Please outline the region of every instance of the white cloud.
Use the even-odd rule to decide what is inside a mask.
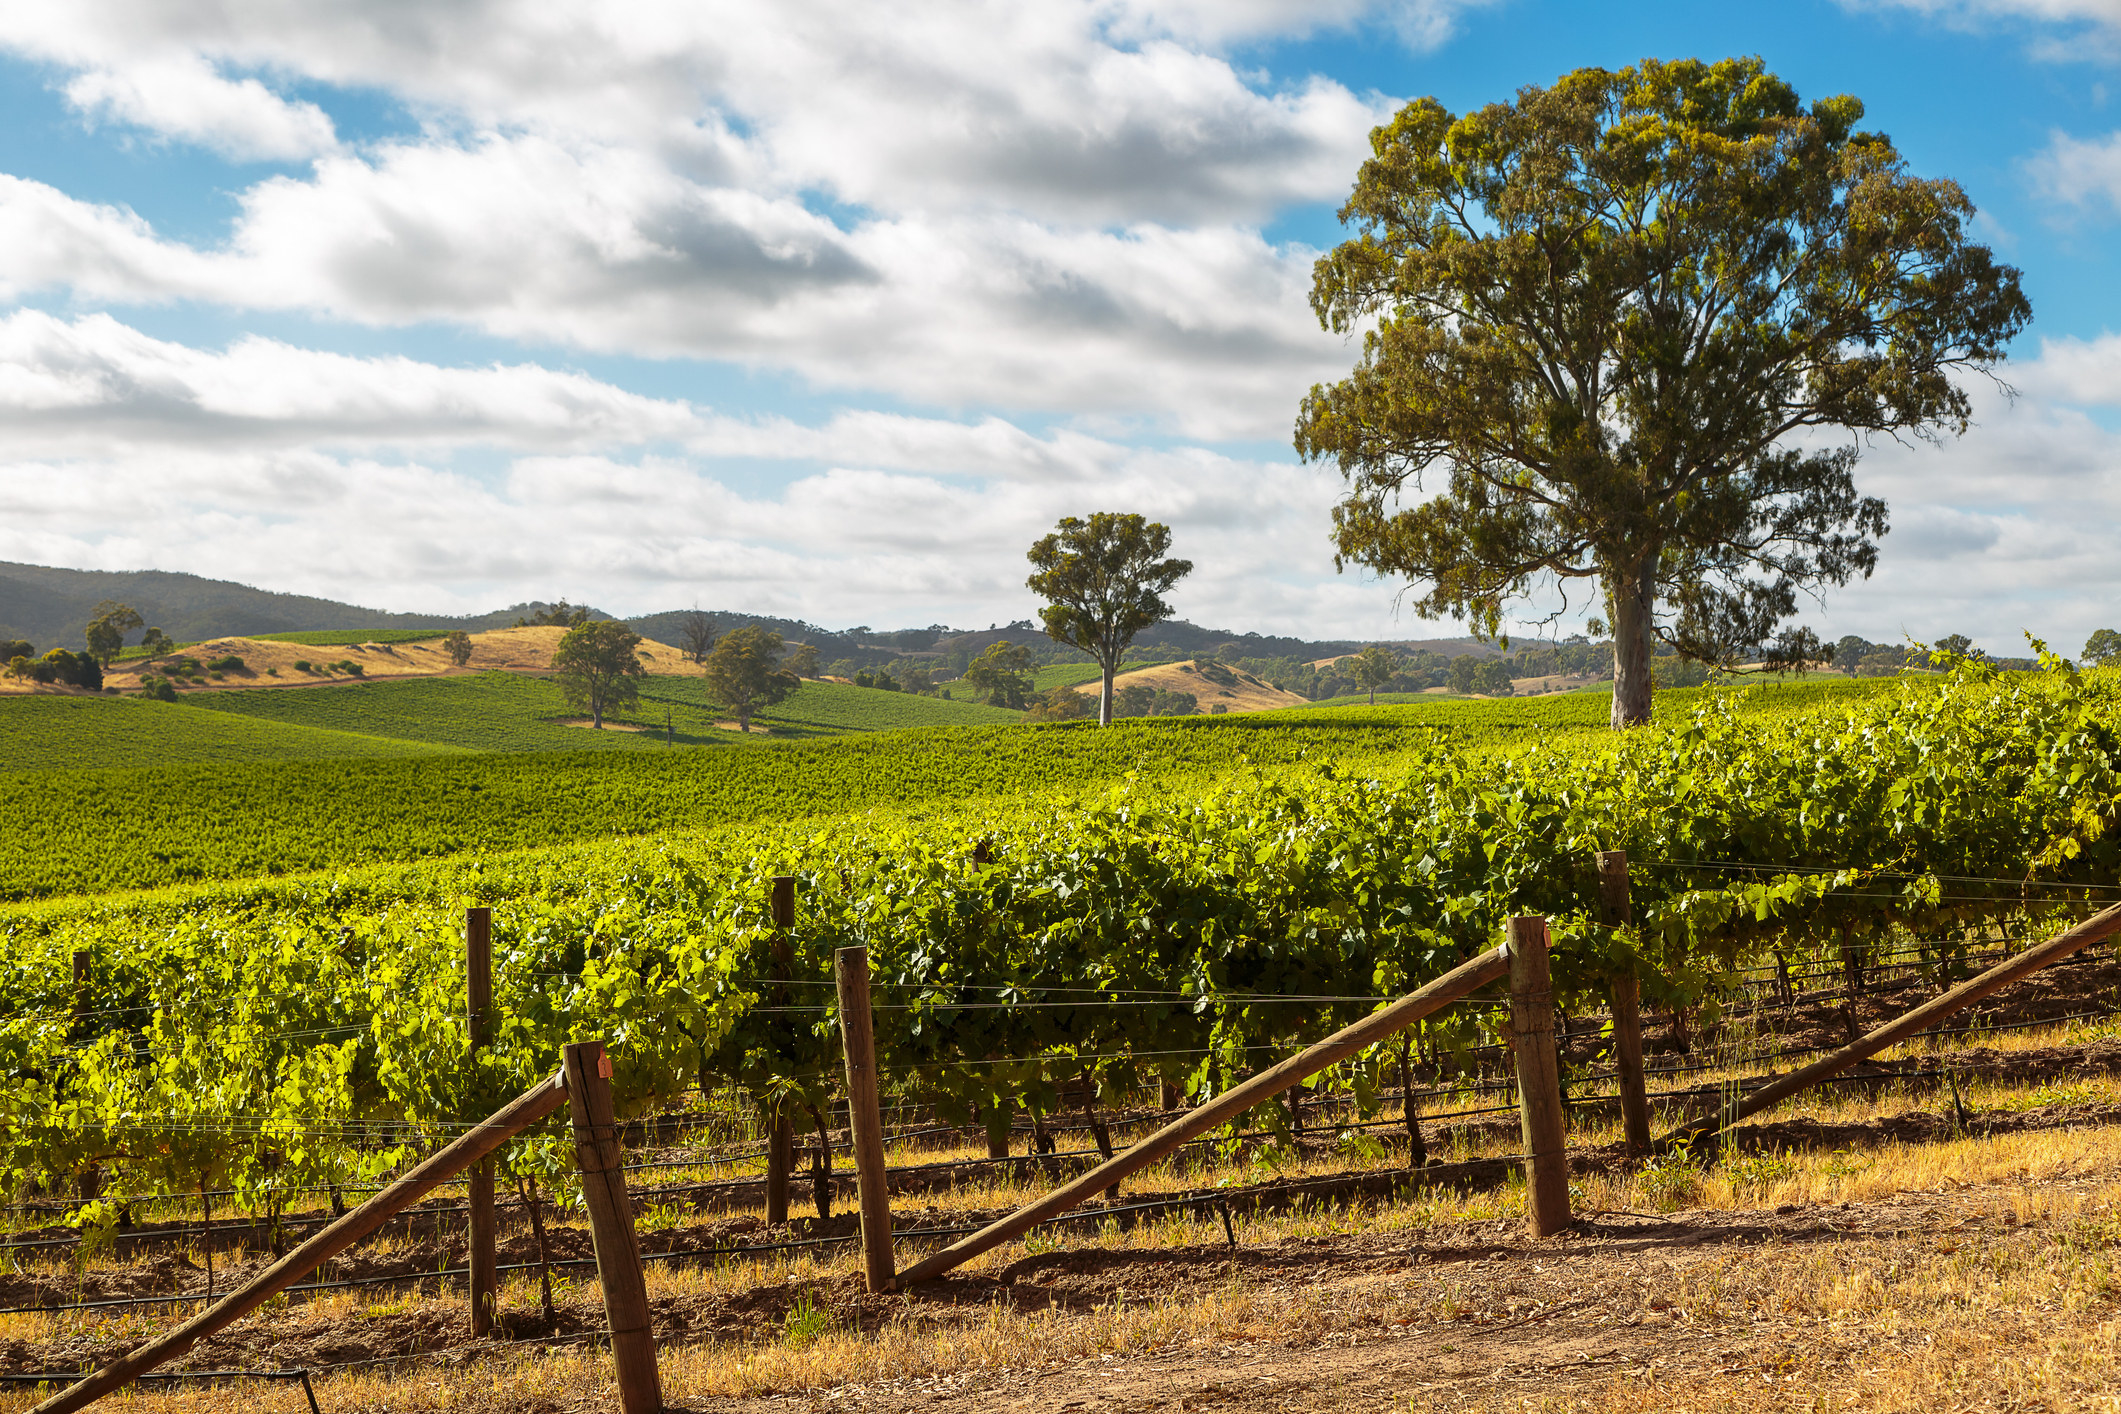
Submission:
[[[1043,218],[1126,221],[1226,215],[1261,220],[1281,201],[1336,196],[1383,108],[1325,80],[1263,93],[1206,45],[1339,28],[1371,15],[1428,45],[1476,0],[1403,0],[1399,3],[1108,4],[1101,0],[1050,0],[1038,5],[962,0],[847,5],[826,0],[613,7],[577,0],[498,0],[410,7],[298,5],[285,0],[170,5],[155,0],[77,0],[0,20],[0,44],[45,61],[96,72],[151,61],[216,65],[389,91],[445,126],[523,132],[651,150],[695,177],[814,189],[897,211],[1002,202]],[[184,137],[178,113],[145,103],[132,118]]]
[[[305,159],[333,149],[338,144],[332,122],[313,102],[288,102],[255,78],[227,79],[196,55],[175,55],[109,69],[92,69],[71,79],[63,89],[70,104],[93,119],[141,127],[164,137],[197,143],[238,161]]]
[[[2080,139],[2061,132],[2052,133],[2048,147],[2029,161],[2028,168],[2036,189],[2046,197],[2081,210],[2103,204],[2113,213],[2121,213],[2121,133],[2111,134],[2103,139]]]
[[[1857,10],[1890,10],[1910,12],[1957,29],[1983,33],[2000,27],[2034,31],[2029,50],[2034,57],[2051,62],[2098,62],[2112,59],[2121,49],[2121,0],[1840,0],[1845,8]]]
[[[876,220],[847,233],[793,201],[689,183],[637,154],[609,148],[577,154],[541,138],[489,139],[471,148],[399,145],[370,158],[328,156],[307,179],[278,177],[250,189],[229,247],[209,252],[162,240],[131,214],[74,201],[42,185],[0,177],[0,245],[15,294],[55,288],[102,300],[207,299],[240,308],[315,310],[377,326],[444,320],[508,338],[638,354],[719,359],[793,369],[824,385],[891,394],[943,408],[995,406],[1158,421],[1194,437],[1281,437],[1305,388],[1353,361],[1343,341],[1320,332],[1307,306],[1311,251],[1276,247],[1242,227],[1061,229],[1006,216]]]
[[[307,350],[259,337],[243,337],[218,354],[152,338],[99,313],[69,322],[39,311],[18,311],[0,320],[0,423],[15,458],[59,448],[122,448],[156,442],[224,447],[309,444],[414,446],[430,443],[487,443],[507,447],[612,446],[684,440],[703,426],[689,406],[640,396],[585,376],[528,365],[453,370],[400,357],[359,358]]]
[[[2029,393],[2054,401],[2082,406],[2121,406],[2121,335],[2106,334],[2093,339],[2059,338],[2042,340],[2039,358],[2008,370],[2009,381]]]
[[[1333,582],[1323,528],[1332,479],[1313,470],[1191,453],[1128,452],[1090,480],[966,480],[841,466],[799,476],[777,491],[738,492],[700,463],[665,456],[623,462],[598,455],[522,456],[497,477],[478,477],[421,462],[326,456],[309,448],[226,452],[167,446],[147,452],[10,464],[0,485],[0,557],[91,567],[155,565],[388,607],[472,609],[563,593],[620,612],[647,612],[694,602],[836,622],[981,624],[1031,613],[1024,548],[1061,515],[1123,505],[1173,523],[1180,550],[1200,566],[1174,597],[1181,612],[1218,625],[1313,632],[1360,619],[1371,633],[1389,630],[1388,595]],[[38,483],[62,490],[11,495]]]

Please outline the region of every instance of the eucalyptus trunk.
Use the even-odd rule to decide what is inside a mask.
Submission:
[[[1616,573],[1608,584],[1613,636],[1613,698],[1610,724],[1616,729],[1646,724],[1651,718],[1652,698],[1651,638],[1655,590],[1647,566],[1640,562]]]

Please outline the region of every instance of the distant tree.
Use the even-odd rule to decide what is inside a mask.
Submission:
[[[176,651],[176,644],[162,628],[150,626],[144,631],[140,646],[148,658],[157,658]]]
[[[1189,692],[1170,690],[1157,690],[1154,694],[1149,707],[1148,715],[1160,717],[1177,717],[1195,715],[1199,712],[1197,695]]]
[[[717,625],[714,618],[695,608],[680,616],[677,645],[687,659],[697,664],[704,664],[713,649],[717,636]]]
[[[1101,669],[1100,721],[1108,725],[1113,718],[1113,681],[1126,648],[1141,630],[1170,617],[1173,609],[1160,597],[1193,568],[1191,562],[1166,558],[1172,536],[1168,526],[1148,521],[1139,515],[1099,512],[1085,520],[1067,516],[1027,553],[1037,572],[1027,579],[1028,587],[1048,601],[1040,613],[1048,636],[1089,653]]]
[[[2093,665],[2102,665],[2121,656],[2121,634],[2112,629],[2103,628],[2094,632],[2087,641],[2081,655],[2087,663]],[[0,655],[5,653],[7,645],[0,645]]]
[[[20,639],[0,639],[0,664],[8,663],[17,657],[30,658],[35,656],[34,646],[28,641]]]
[[[1340,665],[1356,681],[1368,689],[1370,705],[1374,705],[1377,690],[1390,681],[1400,668],[1400,661],[1391,648],[1372,643],[1350,658],[1343,659]]]
[[[473,653],[473,645],[469,634],[461,630],[450,632],[443,640],[442,645],[454,666],[463,667],[470,661]]]
[[[137,695],[142,698],[173,703],[179,700],[175,687],[169,679],[153,674],[144,674],[141,679],[140,689]]]
[[[1363,338],[1353,375],[1306,397],[1295,434],[1301,456],[1336,461],[1350,486],[1333,513],[1337,558],[1421,585],[1416,612],[1498,630],[1507,604],[1560,581],[1591,585],[1613,627],[1615,728],[1647,722],[1652,641],[1718,665],[1773,639],[1771,662],[1797,664],[1818,654],[1809,631],[1783,628],[1802,593],[1871,573],[1888,510],[1854,486],[1857,441],[1964,431],[1973,409],[1967,374],[1991,371],[2032,315],[2017,272],[1970,238],[1975,209],[1954,181],[1918,177],[1851,95],[1809,102],[1754,57],[1582,69],[1460,115],[1418,98],[1380,128],[1340,217],[1351,237],[1316,262],[1312,306],[1328,330]]]
[[[1863,659],[1872,649],[1872,645],[1858,635],[1845,635],[1835,645],[1831,661],[1835,668],[1851,676],[1855,675]]]
[[[1480,663],[1475,676],[1476,691],[1491,696],[1510,696],[1514,690],[1510,670],[1506,661],[1500,658],[1490,658]]]
[[[516,618],[514,627],[535,627],[552,626],[570,628],[582,626],[591,622],[592,611],[586,607],[576,608],[564,598],[553,604],[536,610],[529,616]]]
[[[1035,689],[1028,674],[1033,662],[1027,650],[1003,638],[992,644],[966,667],[962,677],[988,705],[1022,710],[1027,707]]]
[[[1961,634],[1952,634],[1939,639],[1932,646],[1932,654],[1945,655],[1953,659],[1961,658],[1979,660],[1987,656],[1984,651],[1977,648],[1968,636]]]
[[[52,649],[40,659],[30,661],[25,675],[34,681],[72,686],[93,692],[100,692],[102,687],[102,666],[91,651],[77,653],[62,649]]]
[[[1143,717],[1150,715],[1155,705],[1157,690],[1145,684],[1135,683],[1118,689],[1113,695],[1111,717],[1116,718],[1128,718]]]
[[[1469,696],[1477,690],[1479,660],[1472,654],[1460,654],[1451,659],[1448,667],[1446,683],[1452,693]]]
[[[1092,700],[1071,686],[1057,686],[1042,694],[1031,703],[1025,715],[1025,721],[1063,721],[1081,719],[1096,715],[1096,707]]]
[[[903,690],[909,693],[925,695],[931,692],[933,687],[932,675],[927,668],[920,667],[902,668],[900,675],[900,683]]]
[[[761,709],[781,702],[800,684],[796,675],[777,666],[783,641],[780,634],[755,626],[737,629],[721,636],[705,663],[708,688],[737,719],[741,731],[748,733],[750,720]]]
[[[34,668],[34,661],[30,655],[25,653],[19,653],[9,656],[5,670],[10,677],[20,680],[30,678]]]
[[[784,660],[784,667],[798,677],[813,679],[819,676],[820,666],[820,655],[816,646],[808,641],[795,645]]]
[[[101,667],[107,668],[123,649],[126,634],[141,627],[145,621],[135,610],[119,602],[106,600],[96,605],[85,633],[89,653]]]
[[[646,671],[634,652],[642,638],[615,620],[599,620],[582,623],[570,629],[556,650],[552,662],[556,682],[572,708],[589,711],[594,728],[601,730],[607,711],[634,705],[638,699],[638,682]]]

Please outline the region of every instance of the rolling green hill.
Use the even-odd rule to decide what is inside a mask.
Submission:
[[[0,697],[0,772],[28,772],[167,765],[173,763],[289,761],[329,758],[383,758],[433,755],[453,751],[448,745],[192,710],[188,703],[168,704],[129,698],[44,695]]]

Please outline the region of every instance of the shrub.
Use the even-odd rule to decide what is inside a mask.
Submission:
[[[155,675],[143,675],[138,697],[166,702],[175,702],[179,699],[174,686],[167,678]]]
[[[315,670],[312,664],[309,660],[297,660],[293,665],[294,670],[305,674],[313,672]]]
[[[27,676],[41,683],[58,683],[77,687],[99,693],[103,687],[101,665],[91,653],[72,653],[63,649],[55,649],[29,664]]]
[[[244,671],[246,666],[243,658],[235,655],[229,655],[210,661],[206,665],[209,671],[218,672]]]

